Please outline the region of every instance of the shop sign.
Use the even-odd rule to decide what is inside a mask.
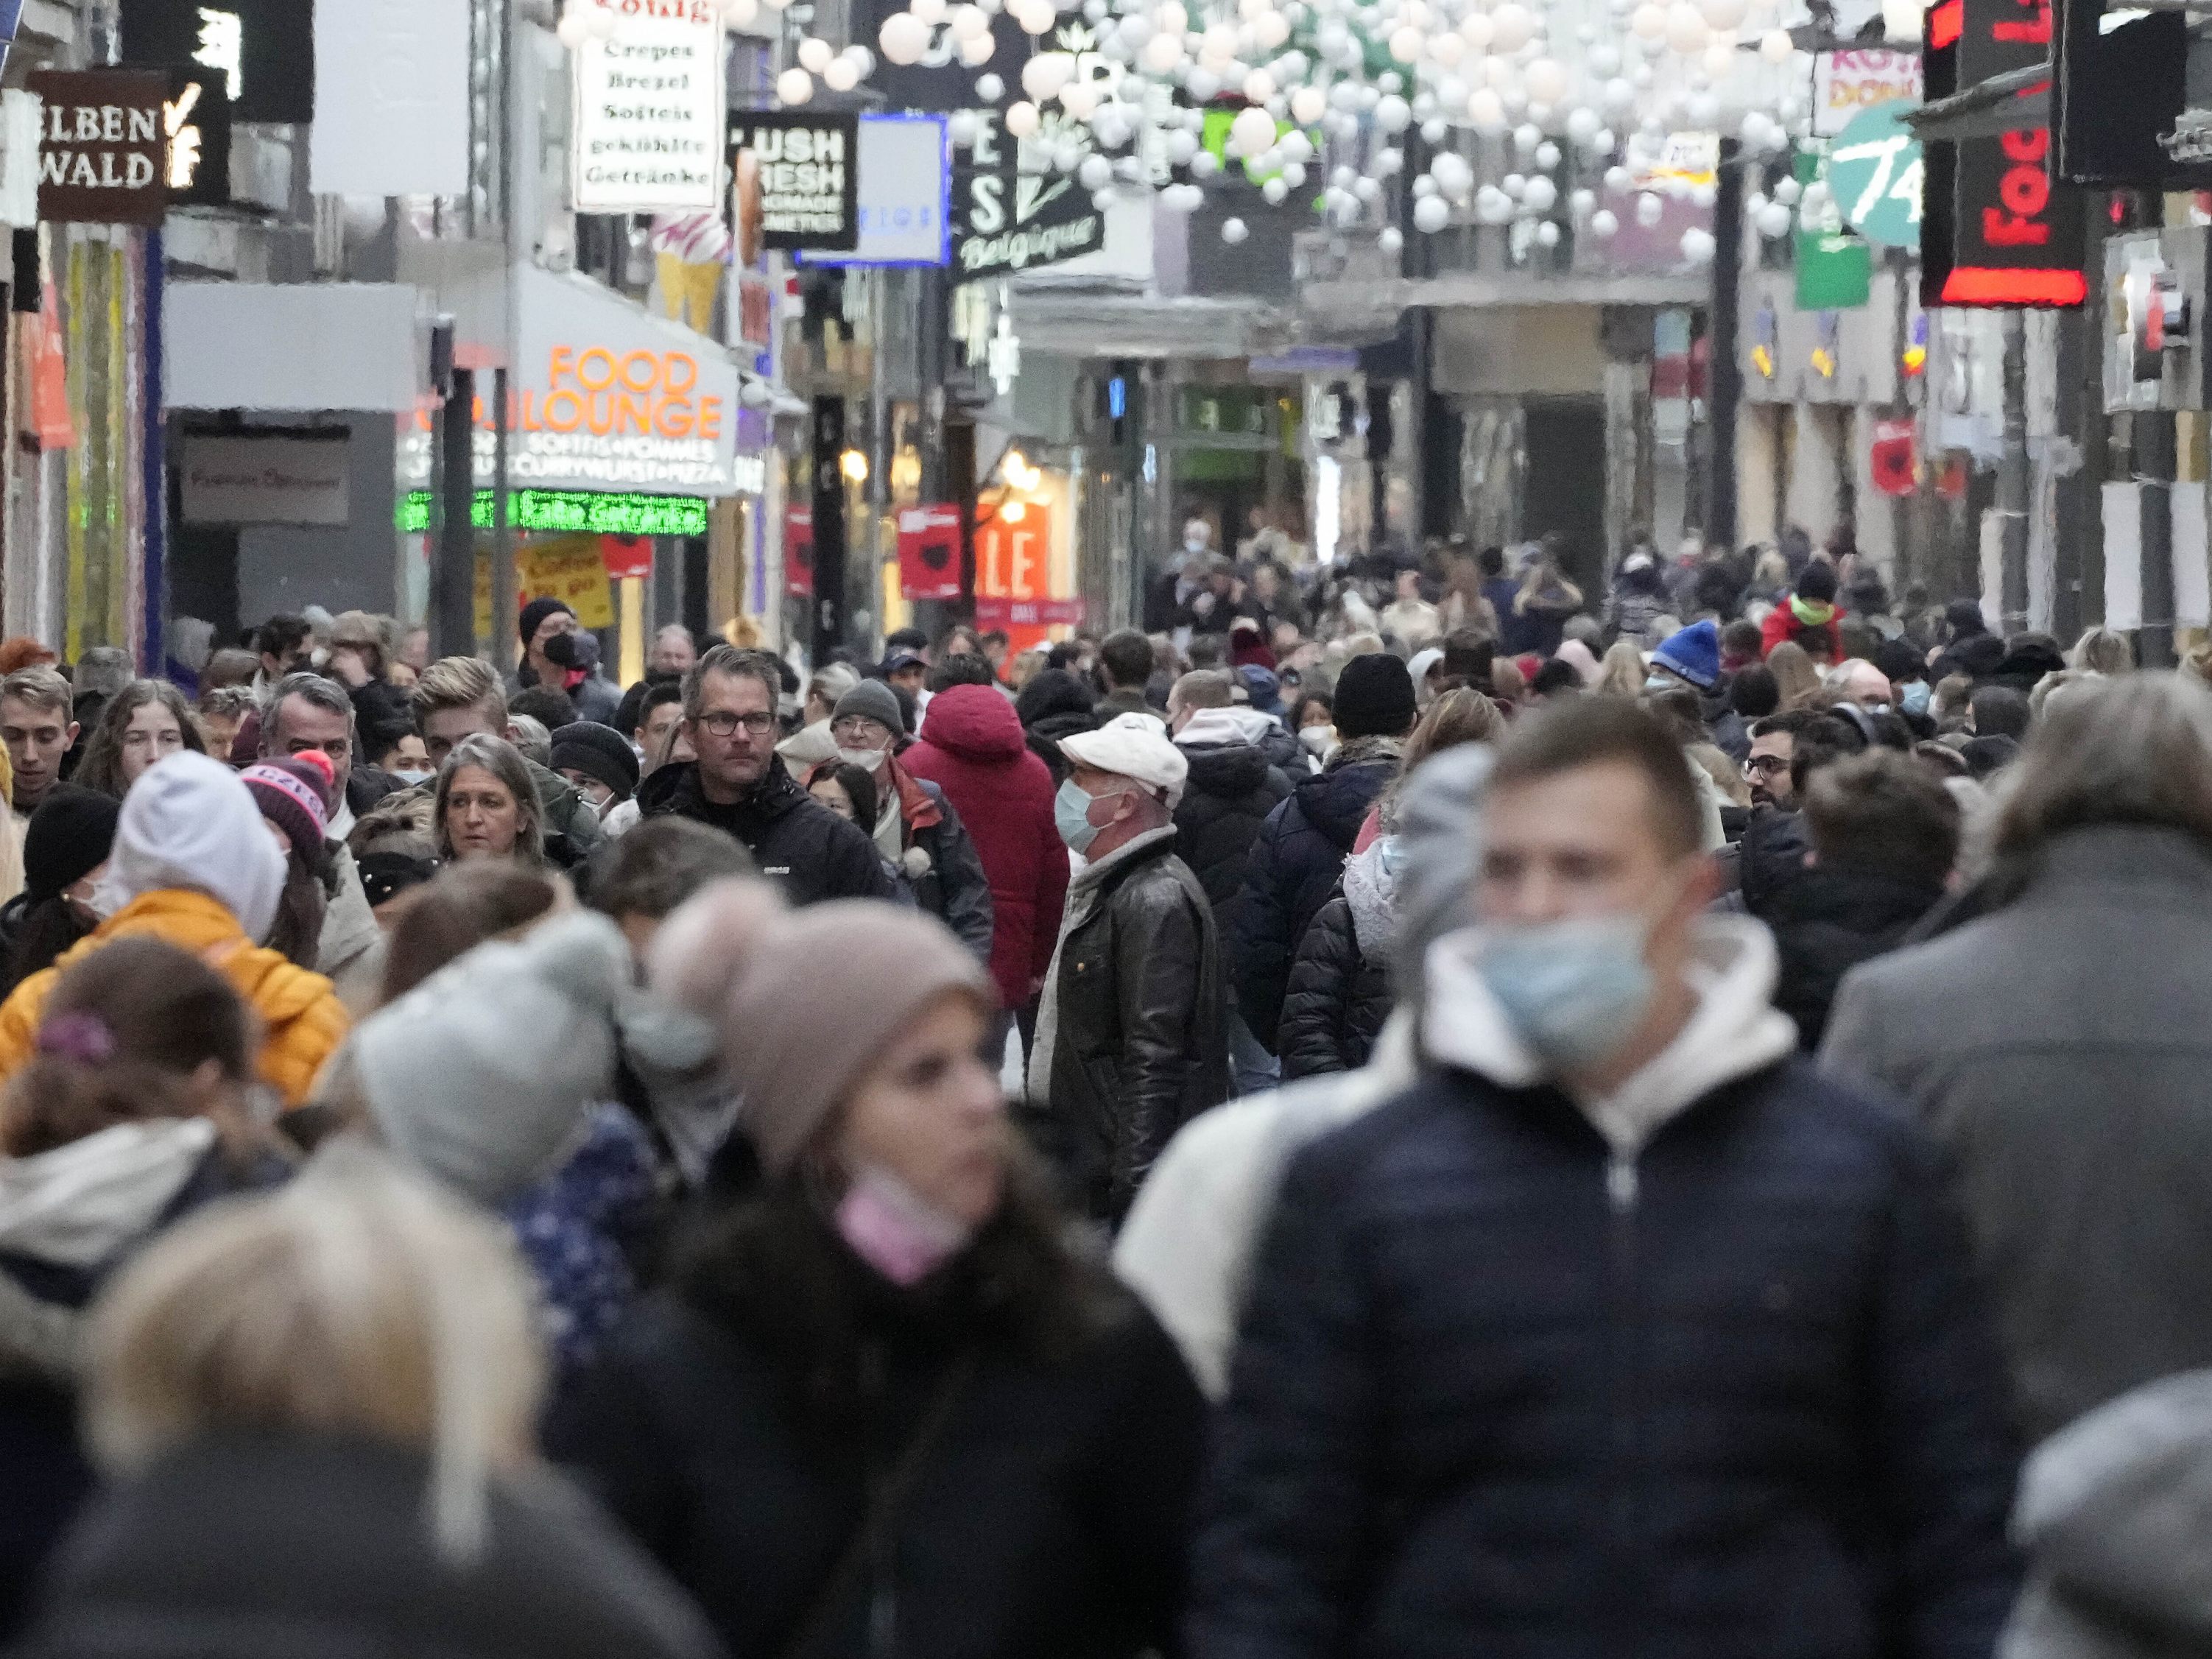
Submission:
[[[519,607],[539,598],[558,599],[568,606],[581,628],[592,630],[611,628],[617,621],[611,587],[598,537],[567,536],[519,545],[515,551],[516,598]],[[480,637],[492,637],[492,562],[488,550],[479,552],[475,562],[475,629]]]
[[[1656,156],[1635,180],[1638,191],[1676,185],[1692,187],[1717,185],[1722,143],[1718,132],[1692,131],[1668,133]]]
[[[902,508],[896,518],[902,594],[908,600],[942,600],[959,598],[962,590],[961,548],[963,521],[959,507],[948,503]]]
[[[121,52],[125,64],[203,69],[220,80],[238,120],[306,125],[316,118],[314,5],[308,0],[121,0]]]
[[[1914,106],[1899,100],[1863,110],[1843,131],[1826,158],[1828,185],[1845,222],[1871,242],[1917,250],[1920,239],[1923,165],[1921,143],[1899,118]]]
[[[1927,304],[1966,307],[2073,306],[2086,300],[2083,205],[2079,191],[2053,185],[2051,166],[2051,133],[2045,125],[1936,146],[1925,173],[1923,295]],[[1950,0],[1929,13],[1929,39],[1956,26],[1955,61],[1943,78],[1966,88],[2014,70],[2039,67],[2048,61],[2054,31],[2051,0]],[[1929,74],[1930,94],[1953,90]]]
[[[757,496],[764,493],[767,486],[767,460],[764,455],[740,453],[734,458],[732,464],[732,481],[736,493]]]
[[[1061,263],[1101,249],[1104,238],[1104,216],[1070,173],[1045,169],[1041,157],[1036,167],[1024,167],[1023,152],[1030,147],[1005,137],[996,112],[980,112],[978,137],[970,150],[970,162],[955,173],[954,198],[958,206],[953,252],[954,282],[963,282]]]
[[[1179,433],[1186,436],[1219,437],[1266,441],[1273,435],[1272,416],[1275,406],[1273,393],[1258,388],[1186,386],[1179,390],[1176,404],[1176,424]]]
[[[1051,592],[1052,514],[1046,504],[1027,503],[1018,521],[1000,516],[977,526],[975,539],[975,623],[979,628],[1007,629],[1016,652],[1042,641],[1048,628],[1059,625],[1080,625],[1085,601]]]
[[[815,591],[812,565],[814,542],[811,506],[795,506],[787,507],[783,552],[786,594],[793,598],[811,598]]]
[[[654,554],[651,539],[642,536],[602,535],[599,539],[601,561],[611,580],[641,580],[651,576]]]
[[[703,498],[608,492],[556,491],[525,489],[508,491],[508,523],[516,531],[623,536],[704,536],[708,532],[708,503]],[[401,498],[394,518],[398,531],[422,534],[432,527],[433,496],[428,490],[414,490]],[[495,491],[481,489],[476,492],[471,508],[471,526],[488,531],[495,527]]]
[[[800,256],[805,263],[885,266],[943,265],[950,258],[949,209],[951,175],[945,119],[934,115],[866,115],[860,118],[858,137],[858,233],[849,252],[823,251],[811,244]]]
[[[2051,100],[2057,176],[2069,181],[2173,191],[2212,186],[2212,112],[2191,107],[2193,21],[2181,10],[2145,10],[2112,0],[2068,0],[2061,8]]]
[[[588,34],[574,52],[575,100],[574,207],[582,213],[719,211],[726,119],[722,78],[726,38],[714,0],[597,0],[614,19],[613,31],[605,40]]]
[[[1875,422],[1869,457],[1869,471],[1875,487],[1887,495],[1901,496],[1913,495],[1917,486],[1917,428],[1911,418],[1880,420]]]
[[[0,67],[4,67],[8,51],[16,35],[24,0],[0,0]]]
[[[1814,104],[1812,131],[1816,137],[1839,135],[1863,111],[1894,101],[1917,103],[1922,96],[1921,57],[1917,52],[1875,48],[1846,48],[1814,54]]]
[[[185,523],[210,525],[271,524],[342,526],[349,522],[349,444],[345,436],[263,435],[240,436],[187,434],[182,441],[179,474],[181,518]]]
[[[170,71],[170,94],[162,108],[162,131],[167,149],[165,180],[171,205],[221,206],[230,203],[229,171],[233,117],[228,94],[221,77],[201,70],[177,69]]]
[[[81,71],[34,71],[27,86],[42,101],[39,212],[45,222],[160,224],[167,209],[163,131],[164,109],[169,97],[168,76],[161,72],[106,70]]]
[[[1003,105],[1023,96],[1016,68],[1028,59],[1034,45],[1010,10],[1001,8],[988,18],[994,46],[992,57],[981,67],[966,64],[951,27],[951,12],[949,7],[932,27],[928,45],[916,64],[899,65],[880,58],[867,84],[881,91],[890,109],[945,112]],[[883,24],[891,15],[907,11],[906,0],[854,0],[851,37],[876,50]],[[999,98],[988,100],[981,95],[976,82],[988,74],[1000,81]]]
[[[858,246],[860,220],[860,120],[855,113],[788,112],[732,112],[727,133],[739,246],[748,264],[759,249],[849,252]]]

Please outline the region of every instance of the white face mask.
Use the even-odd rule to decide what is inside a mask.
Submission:
[[[873,775],[879,773],[887,757],[886,751],[875,749],[855,749],[841,747],[837,752],[841,763],[858,767]]]

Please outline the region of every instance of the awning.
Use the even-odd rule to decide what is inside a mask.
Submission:
[[[2031,66],[1995,76],[1954,95],[1926,104],[1900,118],[1923,143],[2000,137],[2008,132],[2049,125],[2052,70],[2046,64]]]

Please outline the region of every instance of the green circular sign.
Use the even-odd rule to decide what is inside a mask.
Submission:
[[[1893,246],[1917,248],[1920,240],[1923,167],[1922,144],[1899,118],[1915,106],[1908,100],[1895,100],[1867,109],[1853,118],[1834,142],[1826,157],[1827,184],[1844,222],[1869,240]]]

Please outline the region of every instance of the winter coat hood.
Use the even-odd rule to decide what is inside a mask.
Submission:
[[[1024,727],[1033,727],[1041,720],[1050,717],[1079,714],[1089,719],[1097,702],[1094,693],[1081,678],[1065,670],[1047,669],[1036,675],[1017,696],[1015,705],[1018,719]]]
[[[1189,765],[1185,787],[1185,799],[1196,796],[1238,800],[1263,787],[1272,766],[1267,758],[1256,746],[1243,741],[1191,746],[1177,742]]]
[[[1396,928],[1394,907],[1397,873],[1390,866],[1401,853],[1387,836],[1347,860],[1344,878],[1344,896],[1352,917],[1361,956],[1372,963],[1389,962]]]
[[[1013,763],[1026,749],[1025,733],[1014,704],[994,686],[964,684],[949,688],[930,701],[921,733],[926,742],[965,758],[980,762]]]
[[[112,916],[46,969],[26,978],[0,1006],[0,1079],[12,1075],[29,1063],[46,1000],[62,975],[88,954],[116,938],[151,937],[195,955],[221,972],[258,1015],[263,1029],[259,1074],[290,1106],[304,1103],[318,1073],[346,1033],[350,1022],[329,979],[292,964],[283,954],[248,942],[232,913],[217,901],[196,890],[163,890],[146,894]]]
[[[89,1271],[111,1260],[128,1243],[149,1232],[191,1178],[217,1138],[212,1122],[198,1118],[159,1120],[119,1124],[33,1157],[0,1161],[0,1253],[76,1271]]]
[[[2212,1645],[2212,1559],[2202,1547],[2212,1527],[2212,1370],[2176,1375],[2128,1393],[2070,1424],[2037,1449],[2024,1470],[2014,1522],[2014,1537],[2033,1556],[2029,1584],[1998,1649],[1999,1659],[2129,1659],[2202,1651]]]
[[[1346,744],[1337,751],[1322,774],[1297,783],[1294,796],[1305,819],[1339,848],[1348,853],[1370,809],[1394,775],[1399,754],[1398,744],[1383,739],[1363,739]]]
[[[1707,916],[1694,934],[1691,983],[1698,998],[1696,1010],[1669,1046],[1604,1099],[1577,1099],[1577,1104],[1618,1152],[1633,1154],[1668,1121],[1726,1083],[1771,1066],[1791,1054],[1796,1046],[1796,1028],[1771,1005],[1778,969],[1776,947],[1765,927],[1747,917]],[[1446,936],[1431,947],[1427,962],[1428,989],[1421,1035],[1427,1054],[1449,1066],[1471,1072],[1501,1087],[1520,1090],[1549,1081],[1541,1061],[1522,1043],[1477,969],[1485,932],[1470,927]]]

